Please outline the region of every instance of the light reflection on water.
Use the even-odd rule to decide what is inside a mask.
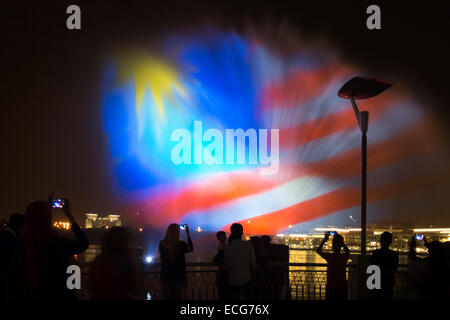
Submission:
[[[317,264],[326,263],[326,261],[319,256],[315,251],[309,250],[299,250],[291,249],[290,254],[289,263],[308,263]],[[211,262],[217,252],[215,250],[198,248],[199,249],[192,253],[186,254],[186,262]],[[87,251],[80,256],[80,260],[84,263],[88,263],[94,260],[95,257],[99,254],[101,249],[99,245],[91,245]],[[401,254],[399,256],[400,264],[407,264],[407,255]],[[316,267],[306,267],[309,269],[316,269]]]

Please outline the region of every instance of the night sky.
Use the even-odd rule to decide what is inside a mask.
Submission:
[[[23,212],[28,203],[38,199],[45,200],[50,192],[61,194],[70,199],[75,214],[86,212],[116,212],[117,203],[114,198],[114,182],[108,162],[108,143],[101,124],[100,91],[102,64],[106,55],[112,50],[145,42],[149,48],[156,47],[164,33],[171,31],[186,30],[208,26],[241,32],[251,29],[263,38],[267,37],[280,52],[287,55],[296,47],[282,38],[287,32],[299,32],[306,41],[325,41],[338,50],[345,61],[360,65],[371,72],[390,76],[389,80],[411,91],[422,105],[433,110],[439,120],[436,129],[442,137],[449,137],[450,111],[448,107],[450,91],[447,87],[450,68],[448,42],[448,11],[438,1],[415,6],[408,2],[395,1],[396,4],[370,1],[330,1],[330,5],[318,0],[310,4],[294,3],[253,1],[243,5],[243,1],[204,2],[178,1],[146,2],[126,1],[36,1],[27,5],[11,1],[3,1],[0,5],[1,63],[1,148],[0,185],[2,197],[0,204],[0,217],[6,217],[13,212]],[[430,196],[436,205],[428,216],[402,217],[420,223],[450,225],[448,195],[450,187],[448,170],[438,181],[430,184]],[[367,5],[380,4],[382,12],[382,30],[370,31],[365,26]],[[66,7],[72,4],[80,5],[82,14],[82,29],[78,31],[66,30]]]

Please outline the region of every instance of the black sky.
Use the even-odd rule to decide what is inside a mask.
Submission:
[[[21,3],[7,1],[0,4],[1,34],[1,141],[2,163],[0,167],[1,188],[0,216],[4,217],[15,211],[22,211],[31,200],[46,199],[49,192],[60,193],[71,199],[75,212],[98,211],[103,212],[114,211],[115,205],[110,170],[107,166],[108,146],[101,125],[100,94],[100,74],[103,58],[110,50],[148,39],[156,41],[164,32],[199,28],[211,25],[240,32],[253,28],[277,41],[276,46],[288,55],[292,47],[283,37],[283,30],[299,31],[307,39],[326,39],[349,62],[359,64],[375,74],[385,74],[413,91],[426,107],[432,108],[440,114],[439,130],[448,137],[450,120],[448,79],[450,51],[447,44],[449,36],[449,12],[440,1],[428,1],[418,5],[408,1],[330,1],[296,2],[231,1],[215,2],[171,1],[64,1]],[[71,4],[80,5],[82,13],[82,28],[79,32],[66,30],[66,7]],[[378,4],[382,11],[382,30],[371,31],[365,27],[366,9],[369,4]],[[449,214],[443,214],[434,219],[450,224]]]

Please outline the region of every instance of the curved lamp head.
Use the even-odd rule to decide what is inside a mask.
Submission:
[[[351,99],[352,97],[355,99],[367,99],[378,95],[386,90],[392,86],[392,84],[381,81],[374,79],[357,76],[351,79],[344,84],[338,92],[338,96],[345,99]]]

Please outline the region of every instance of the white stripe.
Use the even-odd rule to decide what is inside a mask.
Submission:
[[[359,147],[361,143],[361,134],[359,130],[355,119],[355,129],[341,131],[305,144],[299,147],[286,150],[280,152],[280,160],[281,164],[300,164],[320,162],[339,154]],[[371,123],[369,115],[369,128],[367,136],[369,146],[387,140],[404,131],[411,125],[415,123],[422,117],[422,113],[416,105],[411,103],[403,103],[399,105],[394,105],[386,110],[383,114]]]
[[[348,100],[337,98],[337,93],[342,83],[339,81],[335,81],[323,90],[319,96],[301,104],[289,107],[276,105],[272,108],[264,111],[263,116],[263,120],[266,127],[279,129],[293,127],[311,121],[316,120],[328,115],[339,112],[346,109],[351,108],[351,106]]]
[[[236,199],[223,204],[212,207],[207,210],[189,212],[181,221],[193,226],[200,226],[204,229],[215,230],[227,224],[284,209],[291,206],[320,196],[343,187],[350,186],[355,187],[359,185],[359,177],[353,177],[346,179],[328,179],[312,176],[308,176],[295,179],[265,192]]]

